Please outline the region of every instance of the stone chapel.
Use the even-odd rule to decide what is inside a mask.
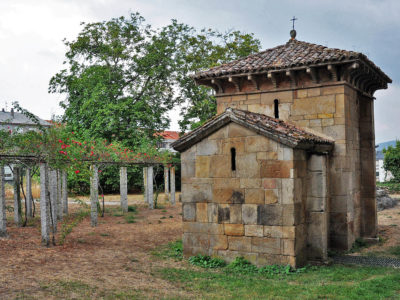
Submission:
[[[362,53],[331,48],[296,40],[294,30],[290,40],[285,44],[194,74],[196,83],[212,87],[216,91],[217,115],[202,126],[183,136],[173,144],[173,148],[181,152],[182,173],[183,247],[185,256],[200,254],[217,256],[229,261],[242,255],[256,265],[277,264],[289,264],[295,267],[311,262],[327,260],[328,249],[350,249],[356,238],[374,239],[377,233],[377,216],[375,192],[374,91],[386,88],[391,79]]]

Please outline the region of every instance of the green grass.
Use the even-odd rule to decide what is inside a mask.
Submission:
[[[347,299],[400,299],[400,274],[399,270],[367,267],[355,267],[335,265],[326,267],[312,267],[307,269],[302,273],[291,273],[277,276],[266,274],[252,273],[246,274],[234,272],[228,268],[220,269],[215,271],[200,269],[165,268],[159,269],[156,275],[175,284],[180,287],[197,295],[202,299]]]
[[[258,268],[242,258],[238,258],[226,266],[212,258],[200,255],[189,258],[188,262],[178,263],[176,267],[157,268],[152,275],[168,281],[178,289],[191,294],[196,295],[195,299],[344,299],[361,299],[366,300],[371,299],[400,299],[400,270],[388,268],[353,266],[336,265],[326,266],[309,266],[295,270],[287,266],[266,266]],[[152,254],[162,259],[169,259],[182,260],[182,241],[176,241],[155,249]],[[400,246],[393,251],[400,253]]]
[[[400,246],[393,246],[395,247],[391,247],[388,252],[393,255],[397,256],[397,258],[400,258]]]
[[[384,182],[382,183],[378,182],[375,184],[379,187],[387,188],[388,189],[390,193],[399,193],[400,191],[400,183],[394,182]]]
[[[151,252],[151,254],[157,257],[165,259],[168,258],[172,258],[176,260],[182,260],[183,256],[183,249],[182,242],[183,241],[179,240],[177,241],[168,243],[168,244],[159,247],[155,249]]]

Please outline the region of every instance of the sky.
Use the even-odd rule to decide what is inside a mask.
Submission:
[[[172,18],[198,28],[212,28],[223,32],[232,29],[254,34],[261,41],[263,50],[285,43],[289,38],[292,16],[299,18],[296,22],[297,39],[330,47],[363,52],[393,80],[388,89],[375,92],[375,134],[377,143],[400,138],[400,61],[397,56],[400,48],[400,1],[396,0],[365,1],[316,0],[289,1],[247,0],[111,0],[0,0],[0,107],[10,109],[12,101],[19,101],[20,105],[44,119],[49,119],[54,115],[60,115],[64,112],[59,106],[65,95],[47,93],[50,78],[63,68],[62,64],[66,50],[62,39],[74,40],[82,28],[81,22],[94,22],[106,20],[135,12],[139,12],[153,27],[157,28],[168,24]],[[177,119],[179,115],[179,107],[170,113],[172,130],[178,130]]]

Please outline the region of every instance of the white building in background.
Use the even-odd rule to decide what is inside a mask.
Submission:
[[[8,112],[3,108],[0,112],[0,130],[4,130],[8,131],[9,130],[13,131],[17,130],[19,132],[25,132],[31,130],[38,130],[38,125],[23,114],[16,112],[12,109]],[[5,174],[5,181],[12,181],[13,177],[12,166],[5,166],[4,170]],[[48,127],[52,125],[48,122],[39,118],[38,118],[40,125]]]
[[[379,183],[380,182],[390,181],[393,177],[390,171],[386,171],[384,168],[384,153],[381,151],[376,151],[376,179]]]
[[[158,144],[158,148],[161,150],[167,150],[174,153],[177,152],[177,151],[172,148],[171,145],[173,142],[179,139],[179,132],[175,131],[164,131],[160,133],[155,134],[162,137],[162,139]]]

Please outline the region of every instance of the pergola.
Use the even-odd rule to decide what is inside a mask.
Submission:
[[[34,166],[39,166],[40,174],[40,208],[42,244],[47,246],[50,245],[50,230],[54,233],[57,229],[57,221],[62,220],[63,216],[68,214],[67,176],[66,171],[53,169],[49,165],[50,159],[45,157],[30,155],[20,155],[0,154],[0,237],[7,236],[5,192],[4,164],[13,164],[26,166],[26,213],[28,217],[32,217],[31,171]],[[128,211],[128,201],[127,167],[134,165],[143,165],[144,199],[150,209],[154,209],[153,186],[153,170],[155,165],[164,165],[165,194],[169,195],[170,204],[175,205],[175,166],[171,163],[166,164],[148,159],[145,161],[125,162],[121,162],[102,160],[84,160],[91,166],[90,189],[91,225],[97,226],[98,181],[99,181],[98,165],[116,165],[120,166],[120,202],[123,213]],[[18,199],[20,194],[18,181],[14,186],[14,220],[19,226],[22,222],[20,213],[21,209]],[[15,174],[14,179],[19,181],[20,167],[14,167]],[[170,192],[169,187],[168,182],[170,182]]]

